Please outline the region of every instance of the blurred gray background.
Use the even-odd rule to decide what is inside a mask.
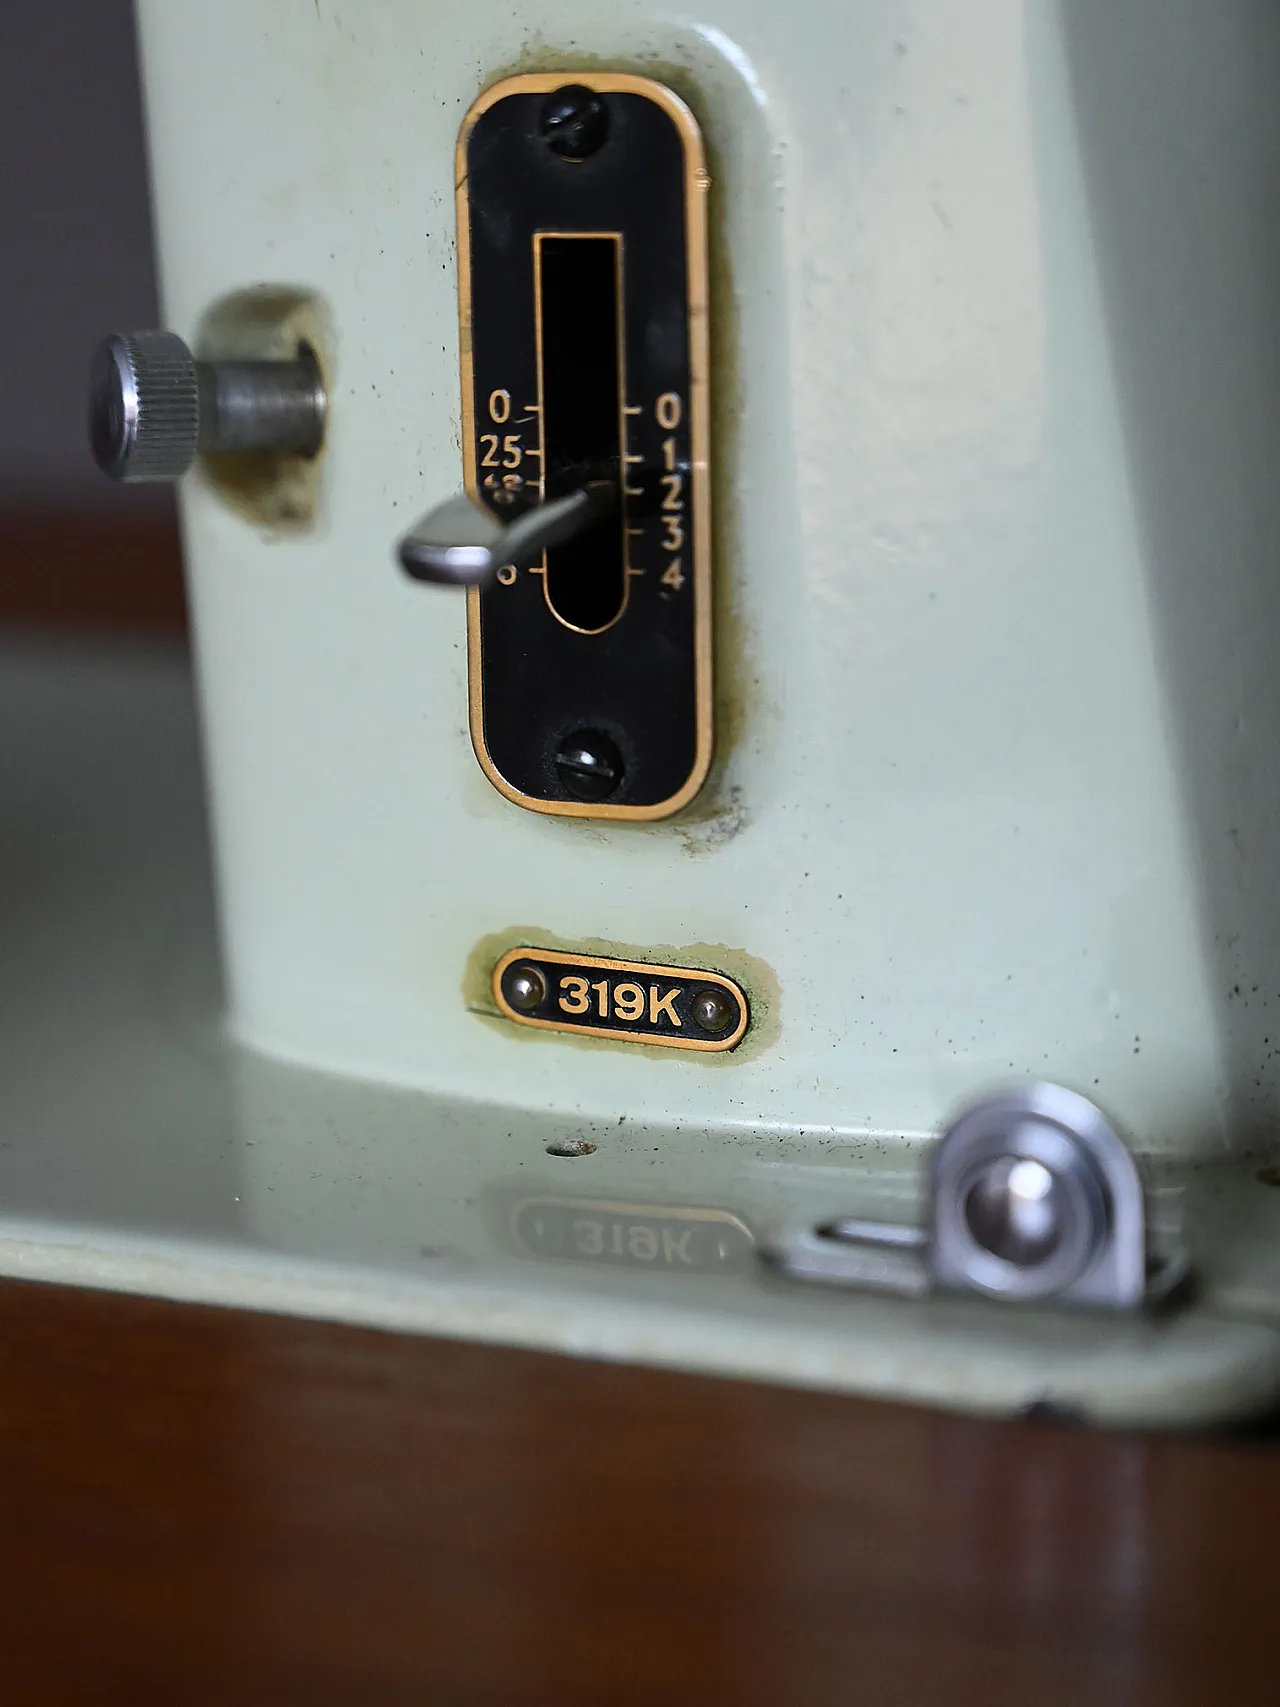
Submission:
[[[98,474],[88,455],[84,424],[87,363],[92,346],[106,331],[156,324],[155,291],[131,0],[0,0],[0,365],[0,507],[116,508],[125,497]]]

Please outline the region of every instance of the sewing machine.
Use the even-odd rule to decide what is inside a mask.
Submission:
[[[219,987],[186,685],[170,663],[81,657],[4,679],[56,763],[39,787],[68,852],[40,894],[44,981],[23,996],[29,1056],[55,1066],[9,1076],[1,1254],[7,1271],[1006,1411],[1049,1406],[1105,1421],[1205,1421],[1269,1404],[1279,1379],[1280,700],[1274,335],[1280,284],[1271,165],[1280,139],[1275,18],[1260,4],[765,4],[708,0],[691,15],[550,0],[536,18],[502,0],[467,7],[142,0],[140,17],[166,325],[108,339],[93,370],[94,446],[109,474],[180,481],[225,995]],[[129,831],[104,837],[91,804],[109,787]],[[73,703],[99,731],[91,754],[54,712]]]

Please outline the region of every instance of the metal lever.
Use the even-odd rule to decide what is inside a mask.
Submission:
[[[398,558],[405,571],[416,580],[454,586],[481,587],[489,583],[502,565],[522,566],[536,560],[549,547],[564,543],[609,517],[618,507],[618,485],[609,481],[593,481],[563,497],[536,505],[505,525],[463,493],[430,510],[399,543]]]

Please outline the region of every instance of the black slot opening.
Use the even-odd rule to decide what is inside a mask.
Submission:
[[[542,435],[547,500],[562,496],[591,479],[609,479],[621,485],[621,398],[619,386],[619,338],[620,240],[613,235],[580,237],[541,235],[535,249],[539,272]],[[610,627],[622,610],[626,594],[624,522],[620,489],[618,510],[594,528],[546,552],[546,597],[556,615],[570,627],[590,632]]]

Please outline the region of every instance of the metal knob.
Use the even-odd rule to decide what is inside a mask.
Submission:
[[[615,481],[591,481],[567,495],[532,506],[511,523],[505,525],[463,493],[429,511],[398,544],[400,564],[413,579],[446,585],[485,586],[504,564],[519,567],[536,560],[546,548],[569,541],[616,511],[619,493]]]
[[[314,455],[323,439],[327,401],[318,362],[308,349],[291,360],[198,362],[181,338],[170,332],[156,330],[110,335],[95,351],[91,368],[89,418],[90,440],[97,465],[110,477],[128,483],[178,481],[202,452],[292,451]]]
[[[936,1287],[1031,1303],[1050,1300],[1130,1310],[1168,1297],[1187,1274],[1187,1254],[1178,1245],[1148,1256],[1143,1185],[1134,1159],[1100,1111],[1084,1097],[1059,1085],[1029,1084],[972,1105],[943,1134],[930,1161],[930,1227],[839,1216],[785,1236],[764,1250],[765,1259],[797,1279],[917,1297]]]

